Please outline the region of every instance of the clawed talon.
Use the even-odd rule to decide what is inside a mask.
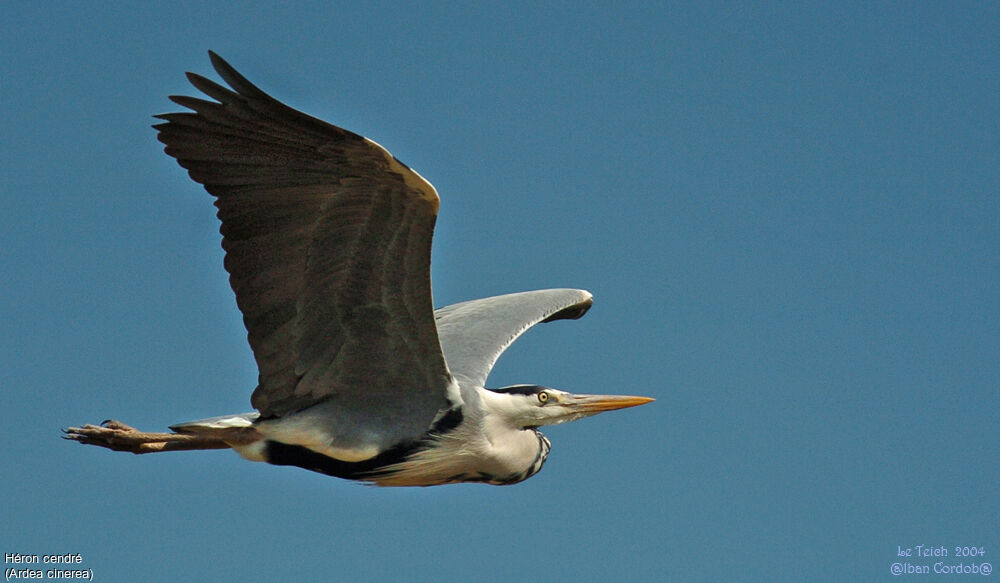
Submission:
[[[114,420],[105,420],[99,425],[87,424],[82,427],[71,427],[64,430],[64,438],[84,444],[96,445],[117,451],[126,451],[134,453],[141,453],[142,446],[151,443],[146,435],[129,426]]]
[[[132,427],[120,422],[116,420],[109,419],[101,422],[100,427],[116,430],[128,432],[136,432],[139,431]]]

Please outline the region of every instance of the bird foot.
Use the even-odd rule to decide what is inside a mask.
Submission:
[[[84,444],[95,445],[117,451],[124,451],[138,454],[155,452],[164,450],[168,443],[189,440],[189,436],[170,433],[148,433],[139,431],[132,427],[115,420],[106,420],[99,425],[87,424],[82,427],[71,427],[64,430],[64,438]]]

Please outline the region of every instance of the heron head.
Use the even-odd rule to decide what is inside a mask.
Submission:
[[[642,405],[655,400],[651,398],[638,396],[574,394],[538,385],[516,385],[491,390],[492,394],[505,396],[495,400],[497,408],[516,425],[523,428],[557,424],[572,421],[602,412]]]

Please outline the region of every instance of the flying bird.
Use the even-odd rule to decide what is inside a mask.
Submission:
[[[549,454],[550,442],[537,428],[653,401],[649,397],[575,394],[534,384],[485,389],[486,379],[501,352],[536,323],[583,317],[593,301],[590,292],[572,289],[537,290],[469,301],[433,310],[429,270],[432,233],[440,202],[435,187],[374,141],[292,109],[257,88],[212,51],[211,64],[229,88],[190,72],[189,82],[212,100],[172,95],[171,101],[191,111],[158,115],[157,134],[169,154],[215,197],[227,269],[260,374],[250,402],[257,411],[180,423],[161,433],[142,432],[115,420],[65,429],[66,439],[137,454],[167,451],[231,448],[246,459],[291,466],[382,486],[427,486],[463,482],[514,484],[537,474]]]

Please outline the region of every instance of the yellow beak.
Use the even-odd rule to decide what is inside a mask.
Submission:
[[[637,406],[652,402],[656,399],[640,396],[600,395],[569,395],[561,404],[567,407],[576,413],[595,413],[620,409]]]

